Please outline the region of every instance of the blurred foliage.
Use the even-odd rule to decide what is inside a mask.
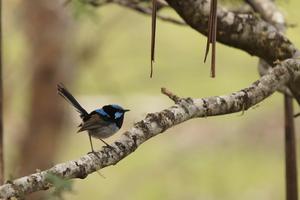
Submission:
[[[67,2],[66,1],[65,6],[70,6],[72,10],[73,16],[74,18],[78,20],[80,18],[84,17],[88,17],[90,21],[91,20],[97,20],[97,16],[96,12],[95,7],[92,6],[86,3],[85,3],[81,0],[71,0]]]
[[[49,173],[48,173],[46,177],[47,181],[53,185],[54,186],[54,190],[50,195],[48,199],[57,199],[61,200],[65,199],[63,197],[64,194],[69,193],[73,191],[73,181],[71,180],[66,180],[53,174]]]

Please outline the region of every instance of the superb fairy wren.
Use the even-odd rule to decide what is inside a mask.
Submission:
[[[107,138],[111,136],[117,132],[122,126],[125,112],[129,111],[128,109],[124,109],[120,106],[115,104],[107,105],[103,106],[101,109],[97,109],[89,113],[86,111],[72,95],[61,83],[57,85],[58,94],[60,95],[70,103],[74,106],[79,113],[82,120],[82,122],[79,126],[80,128],[77,132],[87,131],[88,133],[92,152],[94,152],[91,136],[92,137],[99,139],[109,147],[112,147],[106,143],[103,139]]]

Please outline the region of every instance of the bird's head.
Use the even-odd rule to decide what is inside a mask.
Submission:
[[[125,112],[127,112],[130,110],[126,109],[125,109],[118,105],[114,104],[109,104],[111,105],[106,105],[101,108],[105,111],[103,112],[107,113],[110,117],[112,119],[116,119],[114,120],[121,119],[124,117]]]

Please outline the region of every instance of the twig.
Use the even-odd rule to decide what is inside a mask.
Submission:
[[[152,0],[152,18],[151,35],[151,67],[150,78],[152,78],[153,74],[153,67],[155,60],[155,46],[156,30],[156,23],[157,7],[157,2],[156,0]]]
[[[210,12],[208,22],[208,27],[207,42],[204,60],[205,63],[209,52],[210,43],[211,44],[212,44],[211,63],[211,77],[215,78],[215,68],[216,50],[216,43],[217,25],[217,0],[211,0],[210,7]]]
[[[181,99],[181,98],[174,94],[170,91],[163,87],[162,89],[161,87],[161,93],[167,96],[176,103],[178,103]]]
[[[144,6],[139,4],[140,3],[133,2],[129,0],[105,0],[101,1],[93,0],[82,0],[82,2],[89,4],[96,7],[102,6],[106,4],[112,3],[117,4],[124,7],[134,10],[142,14],[148,15],[152,15],[152,9],[149,7]],[[186,26],[186,23],[182,21],[175,19],[171,17],[164,16],[157,13],[156,17],[161,20],[163,21],[172,23],[176,25]],[[162,8],[166,7],[166,5],[158,1],[156,5],[157,5],[157,10],[159,10]]]
[[[298,200],[298,191],[297,172],[297,164],[296,147],[295,128],[294,124],[293,111],[293,105],[292,98],[286,95],[284,96],[285,114],[285,157],[286,185],[286,200]]]

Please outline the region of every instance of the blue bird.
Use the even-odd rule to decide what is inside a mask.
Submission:
[[[99,139],[109,147],[112,147],[102,139],[104,139],[109,137],[116,133],[122,126],[125,112],[129,111],[128,109],[124,109],[120,106],[115,104],[105,105],[101,109],[97,109],[89,113],[85,110],[67,89],[62,84],[58,84],[57,87],[58,94],[62,96],[65,100],[72,104],[79,113],[82,120],[82,122],[79,126],[80,128],[77,132],[87,131],[88,133],[92,152],[95,152],[93,146],[91,137]]]

